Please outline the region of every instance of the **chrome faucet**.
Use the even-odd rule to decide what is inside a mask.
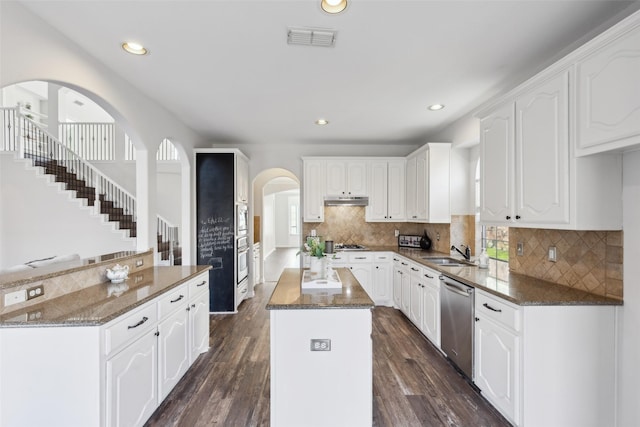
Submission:
[[[459,249],[453,245],[451,246],[451,250],[454,250],[461,254],[466,260],[470,260],[471,256],[471,254],[470,247],[465,245],[460,245],[460,246],[465,248],[464,252],[463,252]]]

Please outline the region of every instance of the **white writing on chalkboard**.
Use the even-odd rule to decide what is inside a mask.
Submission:
[[[234,231],[229,219],[224,219],[220,217],[210,217],[205,220],[201,220],[198,235],[198,247],[200,259],[208,259],[214,256],[214,254],[234,249]]]

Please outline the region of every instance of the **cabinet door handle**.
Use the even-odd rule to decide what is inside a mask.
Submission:
[[[203,281],[195,286],[200,287],[206,284],[207,283],[206,280],[203,280]]]
[[[481,318],[475,317],[475,321],[478,322],[480,319]]]
[[[411,270],[414,271],[419,271],[419,270],[413,267],[411,267]]]
[[[510,220],[511,218],[511,216],[506,216],[506,220]]]
[[[516,215],[515,219],[518,220],[522,218],[518,215]]]
[[[483,306],[488,309],[495,312],[502,312],[502,310],[501,309],[497,309],[492,307],[487,303],[484,303]]]
[[[355,259],[360,260],[365,260],[368,258],[364,257],[355,257]]]
[[[376,266],[376,269],[379,269],[379,266]]]
[[[131,329],[136,328],[140,326],[146,322],[147,320],[148,322],[148,317],[144,316],[146,317],[143,317],[141,321],[140,321],[134,325],[130,326],[128,326],[128,329]]]
[[[184,297],[184,295],[180,295],[177,299],[169,301],[171,302],[169,303],[174,303],[179,301],[183,299]]]
[[[192,304],[191,307],[191,308],[195,308],[196,306],[196,304]]]
[[[409,265],[407,263],[403,262],[401,262],[401,264],[407,266],[405,265]]]
[[[433,279],[434,277],[427,275],[429,274],[424,274],[424,276],[430,279]]]
[[[186,309],[186,311],[190,311],[192,309],[188,306]]]

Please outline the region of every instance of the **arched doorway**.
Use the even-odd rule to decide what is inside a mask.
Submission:
[[[259,244],[259,250],[254,260],[254,272],[258,273],[254,278],[254,283],[260,283],[266,281],[276,281],[284,267],[296,267],[300,264],[297,254],[301,244],[302,234],[300,206],[300,181],[293,173],[285,169],[273,168],[264,171],[258,174],[253,183],[253,214],[254,244]]]

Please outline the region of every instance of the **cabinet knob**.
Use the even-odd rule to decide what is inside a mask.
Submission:
[[[516,215],[515,219],[518,220],[522,218],[518,215]]]
[[[391,215],[390,217],[389,215],[389,219],[392,219]]]
[[[477,317],[475,317],[475,321],[478,322],[480,319]]]
[[[506,220],[510,220],[511,218],[511,216],[506,216]]]

